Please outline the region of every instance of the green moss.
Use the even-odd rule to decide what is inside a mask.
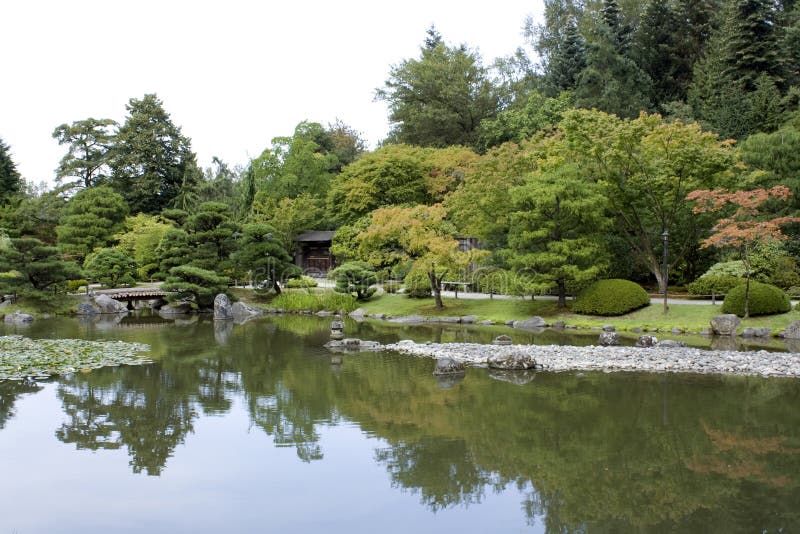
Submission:
[[[608,316],[618,316],[646,306],[650,304],[650,298],[646,291],[636,283],[620,279],[610,279],[596,282],[581,293],[573,304],[572,310],[577,313],[589,315]]]
[[[791,303],[787,294],[778,287],[768,284],[751,281],[749,295],[749,312],[751,316],[780,314],[791,310]],[[729,291],[722,306],[722,313],[733,313],[739,316],[744,316],[744,309],[746,285],[739,285]]]

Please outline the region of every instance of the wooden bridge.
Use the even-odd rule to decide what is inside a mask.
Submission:
[[[113,299],[120,301],[126,301],[130,310],[134,308],[134,301],[141,300],[149,300],[162,299],[173,293],[171,292],[162,290],[157,287],[134,287],[132,288],[120,288],[100,290],[90,290],[90,294],[96,296],[101,295],[105,295]]]

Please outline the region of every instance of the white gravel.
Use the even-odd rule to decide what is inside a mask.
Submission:
[[[800,354],[763,351],[713,351],[687,347],[675,348],[653,348],[588,346],[526,345],[501,346],[463,343],[420,344],[407,340],[398,343],[386,345],[384,349],[412,355],[437,358],[448,358],[471,365],[480,366],[486,365],[488,357],[495,354],[524,353],[532,357],[548,371],[586,370],[612,372],[626,371],[753,375],[769,377],[800,377]]]

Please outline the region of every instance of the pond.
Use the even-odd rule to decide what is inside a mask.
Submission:
[[[800,523],[800,382],[791,379],[667,374],[539,373],[529,383],[514,384],[484,369],[470,368],[463,380],[441,380],[432,375],[434,361],[386,352],[346,355],[338,366],[322,346],[328,340],[328,320],[309,317],[271,317],[241,325],[221,324],[202,318],[176,322],[132,317],[119,322],[82,323],[72,319],[41,320],[24,331],[0,327],[0,334],[21,333],[34,338],[112,339],[150,344],[152,365],[110,367],[36,383],[0,382],[0,532],[418,532],[798,532]],[[402,339],[487,342],[498,332],[491,329],[405,327],[347,322],[348,335],[385,342]],[[580,343],[595,341],[596,337],[515,334],[515,342]]]

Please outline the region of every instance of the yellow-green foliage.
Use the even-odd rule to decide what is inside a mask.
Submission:
[[[610,279],[596,282],[581,293],[573,304],[572,311],[577,313],[590,315],[609,316],[622,315],[650,304],[650,297],[642,287],[633,282],[620,279]]]
[[[286,292],[274,298],[269,305],[274,308],[279,308],[289,311],[336,311],[343,310],[347,312],[355,310],[357,306],[355,298],[351,295],[335,293],[312,294],[301,292]]]
[[[784,313],[791,310],[791,303],[787,294],[778,287],[768,284],[751,281],[749,293],[749,314],[753,316],[758,315],[767,315]],[[739,285],[728,292],[721,309],[722,313],[733,313],[739,316],[744,316],[745,285]]]

